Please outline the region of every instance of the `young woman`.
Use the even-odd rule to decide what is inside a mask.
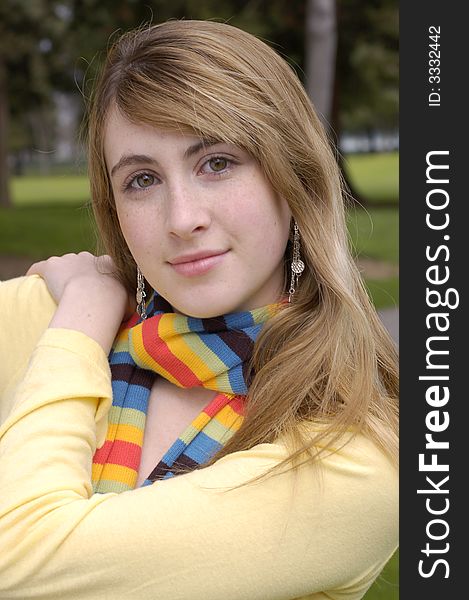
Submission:
[[[91,100],[89,118],[89,171],[94,211],[105,253],[97,258],[86,252],[35,263],[26,276],[0,285],[2,346],[1,355],[0,598],[95,599],[360,599],[397,547],[397,382],[395,349],[370,303],[348,249],[341,182],[333,153],[309,100],[291,68],[263,42],[231,26],[214,22],[172,21],[126,34],[111,48]]]

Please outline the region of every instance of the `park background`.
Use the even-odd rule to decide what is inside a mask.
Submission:
[[[305,86],[330,135],[349,190],[347,210],[352,249],[374,303],[396,340],[399,290],[398,249],[398,0],[127,0],[1,0],[0,5],[0,280],[22,275],[34,261],[53,255],[95,249],[95,231],[92,224],[84,145],[79,134],[86,103],[103,52],[121,32],[146,23],[158,23],[171,18],[210,19],[226,22],[255,34],[274,47],[293,67]],[[368,600],[397,600],[399,596],[397,552],[364,598]]]

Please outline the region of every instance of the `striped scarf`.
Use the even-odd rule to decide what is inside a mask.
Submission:
[[[127,491],[135,488],[140,463],[149,396],[156,376],[161,376],[180,387],[187,388],[199,386],[219,392],[215,397],[175,441],[142,485],[148,485],[159,479],[165,479],[179,473],[189,471],[206,462],[223,446],[241,426],[243,419],[243,408],[249,382],[247,368],[254,343],[265,321],[275,313],[279,305],[273,304],[247,312],[242,312],[206,319],[193,318],[174,313],[166,301],[154,291],[147,308],[148,317],[144,322],[136,314],[121,327],[109,357],[112,379],[113,402],[110,410],[107,435],[104,445],[96,451],[93,461],[92,476],[94,491],[98,493]]]

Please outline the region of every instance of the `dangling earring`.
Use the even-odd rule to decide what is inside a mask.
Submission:
[[[136,292],[137,312],[143,321],[147,318],[145,302],[146,293],[145,290],[145,284],[143,275],[138,266],[137,267],[137,288]]]
[[[298,285],[298,280],[304,270],[305,266],[300,256],[300,236],[298,226],[295,220],[294,222],[293,231],[293,247],[291,269],[291,282],[289,292],[289,297],[288,302],[291,303],[292,296],[293,296],[296,290],[296,286]]]

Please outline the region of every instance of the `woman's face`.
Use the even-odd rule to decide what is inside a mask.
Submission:
[[[105,154],[121,228],[131,253],[150,285],[171,304],[176,311],[195,317],[204,318],[256,308],[279,300],[282,291],[284,255],[288,239],[291,214],[287,203],[275,193],[265,178],[256,160],[243,150],[233,145],[200,139],[196,136],[162,130],[128,121],[116,109],[109,115],[105,132]]]

